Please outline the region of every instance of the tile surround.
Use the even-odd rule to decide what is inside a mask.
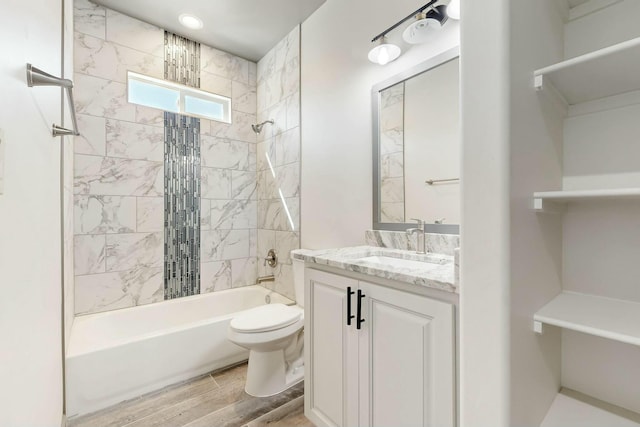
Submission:
[[[295,298],[290,251],[300,247],[299,225],[300,221],[300,130],[299,126],[300,102],[300,28],[296,27],[258,62],[256,69],[257,75],[257,122],[273,119],[275,125],[266,125],[258,136],[257,153],[257,249],[259,258],[265,257],[268,250],[274,248],[279,258],[279,264],[274,268],[258,264],[258,275],[275,275],[275,282],[266,282],[266,286],[291,298]]]
[[[137,160],[146,160],[158,162],[162,162],[164,155],[164,130],[159,127],[122,121],[106,119],[106,155],[115,158],[123,158]],[[135,145],[130,142],[135,140]]]
[[[76,235],[89,234],[124,233],[130,233],[136,231],[136,197],[108,196],[92,195],[88,196],[78,195],[74,199],[74,231]]]
[[[74,53],[75,59],[74,68],[76,72],[126,84],[128,70],[158,78],[162,78],[162,73],[157,72],[164,67],[162,58],[112,42],[96,37],[76,32],[74,40]]]
[[[164,215],[164,197],[136,197],[136,231],[141,232],[158,232],[163,231]]]
[[[140,268],[140,269],[89,275],[75,276],[75,304],[76,314],[86,314],[123,308],[163,301],[163,272],[162,268]]]
[[[85,314],[162,301],[164,297],[162,267],[164,208],[164,113],[156,109],[130,104],[126,100],[126,71],[130,70],[160,78],[164,76],[164,30],[84,0],[74,2],[75,28],[74,89],[81,135],[74,140],[73,197],[76,283],[75,290],[76,314]],[[202,194],[200,218],[202,231],[201,293],[254,283],[258,272],[258,231],[257,157],[256,136],[249,126],[257,121],[258,65],[205,45],[201,47],[200,85],[202,89],[232,98],[232,125],[201,119]],[[299,100],[291,95],[279,107],[283,130],[287,121],[298,123]],[[284,231],[287,221],[275,209],[268,220]],[[297,161],[299,148],[289,154],[286,149],[280,151],[287,159],[280,166]],[[289,81],[295,81],[290,72]]]
[[[81,114],[77,114],[78,127],[80,135],[74,137],[73,149],[76,154],[83,154],[103,156],[106,155],[106,119],[102,117],[98,117]]]
[[[164,133],[164,294],[166,300],[200,294],[200,289],[201,197],[201,144],[200,119],[165,111]],[[200,44],[173,33],[164,31],[164,79],[193,87],[200,87]]]
[[[105,264],[106,252],[106,235],[77,235],[74,239],[74,271],[76,276],[90,274],[105,272],[106,270]]]
[[[112,195],[127,196],[161,196],[163,192],[163,163],[155,162],[83,155],[75,155],[74,194]]]
[[[161,232],[154,233],[135,233],[106,235],[106,271],[110,272],[117,271],[128,271],[147,267],[161,268],[163,263],[163,236]]]
[[[201,265],[201,293],[205,293],[228,289],[231,289],[232,282],[231,261],[218,261],[216,262],[203,262]]]
[[[401,232],[381,230],[366,230],[365,235],[365,241],[367,245],[387,248],[414,251],[416,246],[416,236],[408,236],[406,232]],[[460,247],[460,235],[447,234],[425,233],[425,241],[427,252],[450,256],[454,256],[455,250]]]
[[[88,0],[74,0],[74,31],[78,33],[86,34],[105,39],[106,35],[106,9],[93,3]]]
[[[119,82],[82,74],[76,72],[74,83],[74,99],[77,113],[122,120],[135,121],[135,110],[134,105],[127,102],[126,91],[126,85]]]
[[[110,9],[106,9],[106,40],[124,46],[164,59],[164,31],[154,26]]]

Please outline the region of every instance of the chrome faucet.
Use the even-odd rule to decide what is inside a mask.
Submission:
[[[425,237],[425,221],[423,220],[413,218],[410,220],[417,221],[418,228],[410,228],[405,231],[409,236],[417,232],[416,251],[417,254],[426,254]]]

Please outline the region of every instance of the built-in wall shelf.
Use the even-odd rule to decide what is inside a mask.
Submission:
[[[562,205],[569,202],[576,201],[602,200],[640,199],[640,188],[619,188],[615,189],[574,190],[566,190],[539,192],[535,192],[533,196],[534,200],[534,209],[538,211],[548,211],[553,212],[562,210]]]
[[[563,389],[555,398],[540,427],[566,427],[570,426],[593,427],[640,427],[640,416],[634,412],[629,411],[567,389]]]
[[[555,88],[569,105],[577,104],[640,89],[640,37],[573,58],[534,71],[534,82],[536,89],[541,89],[549,83]]]
[[[564,328],[633,345],[640,345],[640,303],[565,291],[558,295],[534,315],[534,330],[542,333],[542,325],[546,324]]]

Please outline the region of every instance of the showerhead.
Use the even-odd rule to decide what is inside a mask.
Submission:
[[[264,125],[268,123],[273,125],[274,124],[274,120],[272,119],[268,120],[267,120],[259,124],[252,124],[251,126],[253,130],[256,134],[260,134]]]

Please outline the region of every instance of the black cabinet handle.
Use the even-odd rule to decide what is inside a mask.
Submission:
[[[351,320],[356,317],[355,316],[351,314],[351,296],[356,293],[355,292],[351,290],[351,287],[347,287],[347,325],[351,325]]]
[[[361,317],[361,304],[362,300],[365,296],[365,295],[362,291],[358,289],[357,294],[358,292],[357,299],[358,297],[357,306],[357,330],[361,329],[361,324],[365,322],[365,321],[366,320]]]

